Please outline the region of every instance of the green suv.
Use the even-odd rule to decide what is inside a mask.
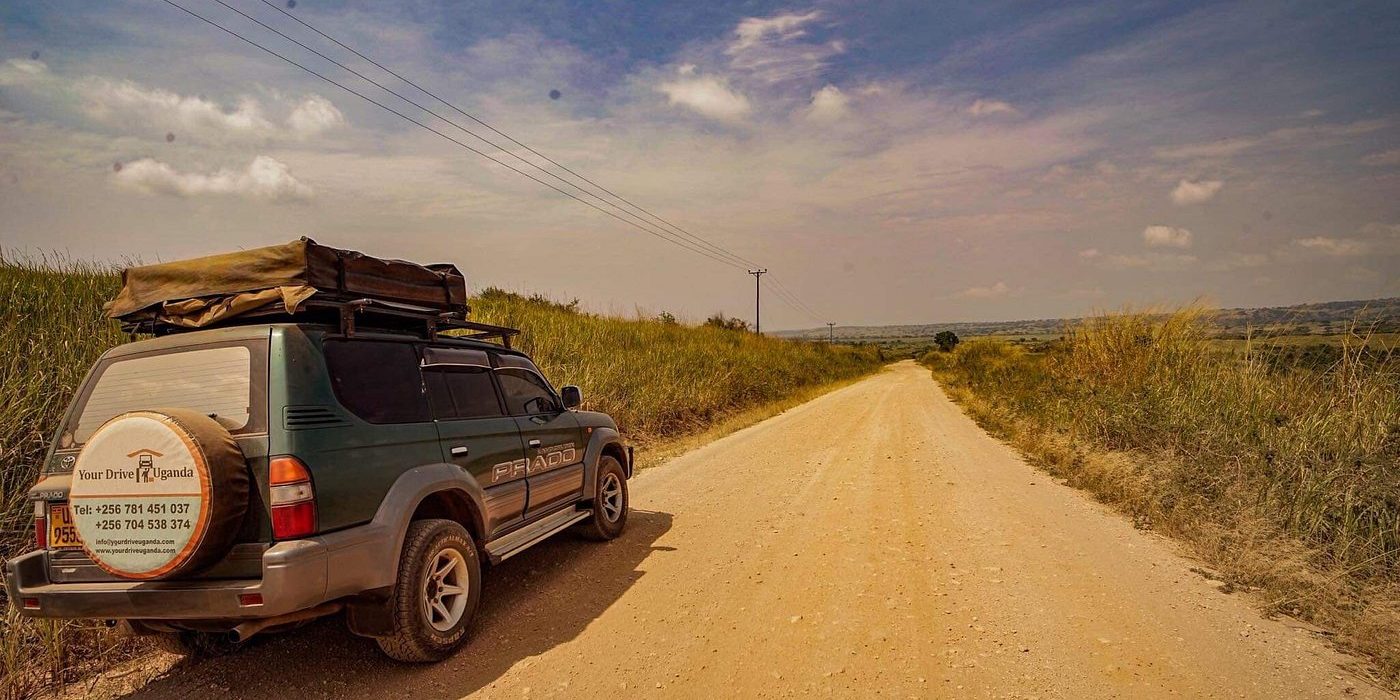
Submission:
[[[511,329],[488,327],[503,342],[444,335],[435,327],[358,327],[343,309],[339,319],[244,324],[168,334],[114,348],[99,360],[75,396],[47,457],[43,477],[32,489],[38,550],[6,562],[5,581],[11,601],[25,616],[116,619],[135,633],[157,635],[166,646],[201,652],[244,640],[256,633],[344,610],[351,631],[375,638],[386,655],[405,661],[440,660],[462,643],[479,602],[483,562],[497,563],[570,526],[600,541],[618,537],[627,521],[632,455],[608,415],[578,410],[582,395],[575,385],[555,390],[527,355],[509,348]]]

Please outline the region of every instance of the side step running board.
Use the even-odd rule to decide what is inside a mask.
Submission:
[[[498,563],[514,555],[592,515],[592,510],[578,510],[566,509],[546,517],[539,521],[487,544],[485,548],[492,563]]]

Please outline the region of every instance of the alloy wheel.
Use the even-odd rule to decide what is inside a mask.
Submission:
[[[458,550],[449,547],[439,551],[426,571],[423,586],[423,612],[430,625],[439,632],[448,632],[461,620],[467,608],[470,584],[466,560]]]
[[[605,518],[610,522],[615,522],[621,517],[624,505],[623,493],[621,481],[616,474],[610,473],[605,475],[600,491],[600,500]]]

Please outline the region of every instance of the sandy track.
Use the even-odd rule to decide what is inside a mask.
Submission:
[[[1125,520],[1025,464],[1014,451],[986,435],[951,403],[923,369],[904,362],[881,374],[808,403],[639,475],[632,483],[634,513],[624,538],[600,546],[563,535],[488,571],[482,610],[470,645],[442,664],[420,667],[395,666],[334,620],[263,641],[232,658],[178,666],[136,694],[145,697],[184,697],[210,692],[248,697],[515,697],[855,695],[1013,697],[1389,697],[1343,669],[1352,662],[1299,626],[1261,618],[1243,597],[1217,591],[1164,539],[1136,530]]]

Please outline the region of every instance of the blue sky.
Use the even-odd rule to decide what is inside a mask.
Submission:
[[[974,3],[412,2],[385,4],[297,0],[293,13],[635,202],[767,268],[817,312],[815,318],[770,296],[768,327],[809,327],[824,319],[855,324],[1064,316],[1123,306],[1207,300],[1224,306],[1400,295],[1400,7],[1395,3]],[[461,263],[473,281],[582,299],[589,308],[614,313],[751,314],[751,277],[676,249],[481,159],[154,0],[96,3],[61,0],[0,6],[0,245],[11,253],[57,250],[88,259],[163,259],[276,242],[301,235],[378,254]],[[176,1],[370,93],[377,91],[208,0]],[[317,38],[257,0],[224,1],[310,43]],[[348,61],[353,58],[323,41],[315,47]]]

